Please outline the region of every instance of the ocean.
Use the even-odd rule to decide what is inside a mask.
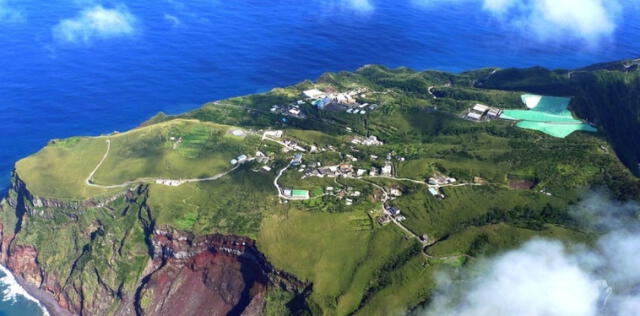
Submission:
[[[481,0],[438,1],[400,0],[233,0],[149,1],[49,0],[0,0],[0,166],[0,187],[8,187],[11,171],[16,161],[37,151],[51,139],[80,135],[94,135],[133,128],[159,111],[178,113],[193,109],[206,102],[234,96],[267,91],[272,88],[315,78],[328,71],[354,70],[365,64],[381,64],[391,67],[405,66],[418,70],[433,69],[457,72],[483,67],[527,67],[537,65],[554,68],[574,68],[598,62],[636,57],[640,49],[640,17],[635,9],[616,10],[609,19],[615,29],[594,30],[587,24],[583,30],[587,35],[576,35],[571,27],[546,30],[538,22],[534,28],[522,27],[536,15],[516,11],[513,18],[487,10]],[[37,304],[23,296],[6,277],[0,277],[5,296],[0,305],[0,315],[37,315]]]

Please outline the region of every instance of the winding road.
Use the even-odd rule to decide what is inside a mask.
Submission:
[[[109,185],[101,185],[93,183],[93,177],[107,158],[110,152],[111,146],[111,140],[107,138],[107,149],[103,157],[86,179],[85,181],[86,185],[97,188],[106,189],[122,188],[141,183],[152,183],[158,181],[176,181],[180,185],[187,183],[211,181],[217,180],[238,169],[241,164],[239,163],[229,170],[210,177],[200,178],[184,179],[174,180],[176,179],[154,178],[150,177],[140,178],[122,183],[123,184]],[[252,161],[256,158],[247,158],[247,161]]]
[[[289,168],[290,164],[287,164],[287,166],[280,170],[275,178],[273,183],[276,188],[278,192],[278,196],[283,199],[290,199],[282,194],[282,190],[278,183],[279,179],[288,168]]]

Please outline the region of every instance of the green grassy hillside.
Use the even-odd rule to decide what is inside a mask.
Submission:
[[[84,288],[85,295],[134,290],[148,260],[147,236],[154,227],[170,227],[199,236],[216,233],[242,235],[256,239],[258,248],[274,266],[313,285],[302,301],[282,289],[270,288],[267,299],[267,313],[279,315],[301,310],[320,315],[385,315],[401,313],[431,298],[437,271],[468,266],[483,256],[509,249],[539,235],[571,242],[590,242],[595,237],[573,221],[566,210],[587,190],[605,187],[618,199],[640,199],[640,183],[620,161],[633,161],[635,149],[627,148],[637,128],[636,93],[638,81],[635,71],[607,65],[573,73],[540,69],[516,70],[486,69],[458,74],[367,66],[352,73],[326,73],[316,82],[309,81],[265,93],[209,103],[191,112],[176,116],[158,115],[139,128],[121,134],[55,140],[39,152],[16,163],[16,179],[23,180],[30,195],[14,189],[2,203],[4,227],[17,227],[17,242],[40,248],[38,260],[48,273],[64,276],[66,288]],[[472,122],[461,118],[476,102],[507,109],[524,109],[520,95],[527,92],[572,97],[572,115],[597,123],[600,133],[576,132],[563,139],[516,127],[514,122],[503,120]],[[334,92],[362,90],[356,101],[378,105],[364,115],[318,109],[302,99],[298,107],[307,117],[296,117],[271,110],[272,106],[298,103],[302,91],[313,87]],[[346,163],[366,171],[392,165],[391,176],[314,177],[312,169]],[[440,175],[457,179],[454,185],[440,187],[441,198],[428,193],[428,178]],[[280,196],[276,187],[309,190],[311,199],[299,202]],[[383,205],[399,207],[406,218],[401,224],[384,221]],[[242,154],[254,157],[259,150],[266,158],[248,161],[235,169],[228,161]],[[286,168],[296,151],[289,141],[305,149],[301,166]],[[383,143],[368,147],[351,141],[375,135]],[[282,138],[265,139],[261,136],[265,130],[283,130]],[[427,234],[428,243],[419,239]]]

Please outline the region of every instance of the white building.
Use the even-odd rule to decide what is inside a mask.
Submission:
[[[473,110],[482,114],[485,114],[490,108],[488,106],[480,104],[476,104],[473,108]]]
[[[303,95],[308,98],[313,99],[315,99],[323,97],[326,95],[325,93],[317,89],[309,89],[311,90],[307,90],[303,91]]]
[[[392,167],[389,163],[382,168],[381,172],[383,176],[390,176],[392,172]]]
[[[477,113],[473,112],[469,112],[466,116],[467,119],[475,121],[480,121],[482,117],[482,114]]]
[[[492,108],[487,112],[487,116],[491,118],[497,118],[502,114],[502,110],[496,108]]]
[[[283,134],[283,131],[281,130],[276,130],[274,131],[266,131],[264,132],[264,136],[267,137],[281,138]]]
[[[291,108],[290,110],[289,108],[289,113],[293,114],[294,115],[299,115],[301,113],[300,109],[296,108]]]

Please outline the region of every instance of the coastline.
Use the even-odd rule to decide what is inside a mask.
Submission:
[[[7,267],[0,265],[0,269],[6,274],[15,280],[15,283],[23,289],[25,293],[16,293],[24,296],[28,299],[37,303],[42,309],[44,315],[57,316],[72,316],[73,314],[59,306],[57,302],[52,294],[37,288],[27,283],[20,277],[13,274]],[[13,284],[9,284],[11,287]]]

